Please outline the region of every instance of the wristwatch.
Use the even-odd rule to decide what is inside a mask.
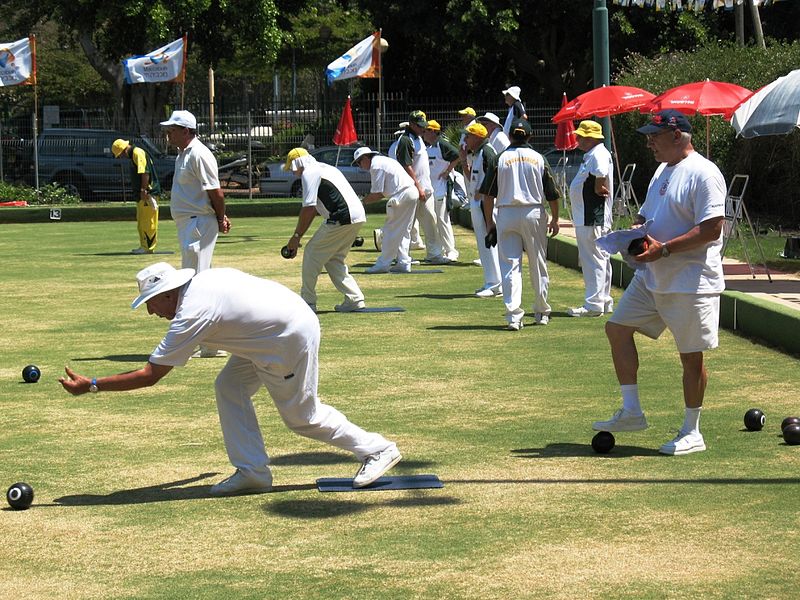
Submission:
[[[662,245],[661,250],[661,257],[664,258],[669,257],[671,253],[670,252],[668,248],[666,243]]]
[[[97,379],[93,378],[90,383],[89,390],[89,392],[96,393],[99,391],[97,384]]]

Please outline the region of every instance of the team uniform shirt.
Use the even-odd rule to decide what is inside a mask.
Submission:
[[[487,140],[483,140],[476,150],[474,157],[470,175],[469,194],[474,197],[476,193],[481,194],[489,194],[492,182],[496,179],[497,159],[497,154],[494,149]]]
[[[396,152],[397,156],[397,161],[404,167],[411,166],[416,176],[417,181],[427,196],[433,193],[433,187],[431,181],[427,149],[425,144],[421,137],[416,136],[412,131],[408,130],[399,138]]]
[[[578,226],[600,226],[609,230],[612,225],[613,173],[613,166],[611,154],[601,142],[585,153],[578,171],[570,184],[569,190],[572,209],[573,225]],[[608,196],[598,195],[595,191],[595,182],[598,177],[607,177]]]
[[[341,224],[362,223],[366,221],[365,210],[360,200],[340,170],[330,165],[314,161],[305,165],[301,176],[303,195],[303,207],[315,207],[317,211],[326,221]]]
[[[510,139],[503,129],[498,127],[489,135],[488,140],[489,144],[493,147],[497,154],[498,154],[505,150],[510,144]]]
[[[198,272],[183,289],[179,298],[177,311],[165,336],[150,356],[150,363],[171,366],[184,366],[200,343],[251,361],[257,366],[288,375],[312,343],[320,325],[313,312],[300,296],[277,282],[259,278],[231,268],[217,268]]]
[[[647,233],[658,241],[665,242],[684,234],[703,221],[725,215],[726,188],[724,178],[716,165],[695,151],[672,167],[663,162],[657,169],[649,185],[646,199],[639,212],[647,220],[654,220]],[[718,239],[707,245],[685,252],[681,252],[646,264],[646,268],[636,274],[643,277],[649,291],[662,293],[719,294],[725,289],[721,256],[722,234]]]
[[[196,136],[183,151],[177,156],[170,201],[170,210],[173,217],[203,215],[216,216],[207,194],[206,191],[220,188],[217,162],[212,153]]]
[[[392,143],[389,147],[386,155],[395,160],[397,160],[397,148],[399,140],[399,138],[392,142]]]
[[[147,190],[149,194],[153,195],[161,192],[161,187],[151,159],[143,149],[133,146],[132,151],[130,174],[131,189],[134,193],[134,196],[138,197],[137,193],[141,188],[141,175],[147,173],[149,177],[149,181]]]
[[[433,194],[435,198],[444,198],[447,194],[448,182],[448,178],[440,178],[440,175],[448,169],[451,162],[459,158],[459,152],[446,140],[440,138],[435,144],[428,148],[429,169],[433,190]]]
[[[398,161],[379,155],[372,156],[370,171],[371,185],[371,193],[380,193],[390,200],[396,200],[401,196],[410,188],[415,188],[413,179],[410,176],[403,168]]]
[[[509,135],[512,123],[516,120],[522,118],[526,113],[525,108],[522,102],[517,99],[509,108],[508,113],[503,128],[506,135]]]
[[[525,144],[512,145],[497,157],[497,172],[489,191],[489,195],[496,197],[496,207],[501,208],[507,206],[538,206],[543,205],[545,201],[552,201],[558,199],[558,193],[549,172],[545,168],[545,159],[529,145]]]

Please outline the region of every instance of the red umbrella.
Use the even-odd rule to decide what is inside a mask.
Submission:
[[[576,149],[577,145],[577,140],[575,134],[573,122],[570,120],[566,120],[558,123],[554,143],[556,149],[564,151]],[[562,97],[562,110],[568,103],[566,93],[564,93]]]
[[[348,97],[335,133],[333,137],[333,143],[339,146],[351,145],[357,141],[357,136],[354,125],[352,114],[350,95]]]
[[[707,156],[710,155],[709,122],[711,115],[721,115],[730,120],[734,109],[753,93],[749,89],[730,83],[707,80],[685,84],[666,91],[641,108],[641,112],[653,112],[669,109],[677,110],[689,115],[700,114],[706,116],[706,130]]]
[[[656,95],[640,88],[628,86],[615,86],[611,85],[593,89],[580,95],[561,109],[552,119],[555,124],[566,120],[585,119],[591,117],[605,117],[623,113],[638,109],[652,100]]]

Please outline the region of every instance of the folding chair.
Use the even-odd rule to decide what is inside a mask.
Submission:
[[[771,275],[767,266],[765,256],[748,213],[743,199],[749,180],[749,175],[736,174],[731,181],[728,190],[725,203],[725,221],[723,225],[723,246],[721,252],[721,257],[725,254],[729,241],[737,235],[742,214],[744,214],[749,231],[761,257],[761,264],[765,269],[768,279],[772,282]],[[757,278],[747,248],[746,236],[739,235],[745,257],[753,279]]]
[[[633,216],[638,213],[640,206],[632,185],[632,178],[636,168],[636,163],[626,165],[621,176],[621,179],[616,188],[615,195],[613,202],[613,214],[618,217]]]
[[[556,166],[553,170],[553,177],[557,188],[562,199],[562,207],[566,212],[568,219],[572,222],[571,209],[569,199],[569,190],[566,172],[569,158],[563,155],[558,161]]]

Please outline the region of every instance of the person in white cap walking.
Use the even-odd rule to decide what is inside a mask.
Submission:
[[[144,366],[138,370],[97,378],[84,377],[66,366],[66,376],[59,379],[65,390],[74,395],[139,389],[156,384],[175,367],[186,364],[198,342],[206,341],[229,351],[231,356],[215,381],[216,402],[226,450],[236,472],[210,489],[212,495],[230,495],[271,491],[273,478],[252,399],[262,385],[266,388],[285,424],[296,433],[354,453],[362,463],[353,481],[354,488],[369,485],[402,459],[397,446],[377,433],[370,433],[353,424],[338,410],[320,402],[317,396],[320,325],[317,317],[299,296],[281,284],[229,268],[210,269],[197,273],[191,267],[177,270],[162,261],[137,273],[139,294],[132,303],[132,309],[146,303],[149,313],[170,321],[169,329]]]
[[[520,119],[528,120],[525,108],[521,100],[521,88],[517,86],[511,86],[507,89],[502,91],[506,104],[509,108],[507,116],[504,123],[503,129],[507,136],[511,136],[511,125]]]
[[[597,245],[597,239],[610,232],[612,224],[612,201],[614,190],[612,156],[603,143],[604,138],[601,124],[594,121],[586,120],[581,122],[575,133],[579,149],[585,154],[577,173],[570,184],[569,189],[574,227],[585,288],[584,305],[567,310],[569,315],[575,317],[594,317],[613,312],[613,300],[611,294],[612,274],[610,254]]]
[[[398,161],[380,155],[366,146],[356,149],[352,164],[370,173],[371,183],[371,192],[362,199],[365,204],[376,202],[386,198],[386,220],[382,229],[381,253],[375,264],[364,271],[369,274],[393,272],[405,273],[411,271],[411,258],[409,254],[410,233],[419,197],[415,182]],[[397,264],[391,266],[396,258]]]
[[[363,205],[351,186],[338,168],[319,162],[303,148],[294,148],[288,153],[284,170],[293,172],[302,181],[302,205],[295,230],[286,245],[292,257],[296,255],[302,238],[318,213],[324,220],[305,247],[303,254],[301,296],[316,313],[317,306],[316,284],[324,267],[337,290],[344,294],[344,301],[333,308],[339,312],[350,312],[365,308],[364,295],[348,269],[345,260],[366,218]]]
[[[228,234],[231,224],[225,212],[225,199],[219,183],[217,162],[211,151],[197,137],[197,124],[195,116],[187,110],[175,110],[168,120],[160,123],[165,129],[169,144],[178,148],[170,200],[170,213],[177,226],[183,268],[192,268],[199,272],[210,268],[217,239],[219,233]],[[208,358],[227,355],[223,352],[202,345],[195,357]]]

